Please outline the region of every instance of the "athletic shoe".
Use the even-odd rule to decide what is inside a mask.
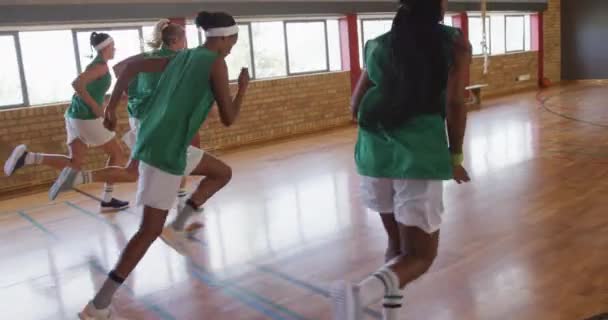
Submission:
[[[101,212],[110,212],[123,210],[129,207],[129,202],[127,201],[123,201],[113,198],[108,202],[101,202],[100,206]]]
[[[174,249],[179,253],[184,256],[188,255],[187,245],[190,241],[189,238],[203,227],[203,225],[199,223],[192,223],[183,230],[177,230],[170,225],[164,228],[160,238],[168,245]]]
[[[358,287],[344,281],[339,281],[332,286],[331,295],[333,306],[333,320],[363,320],[361,305],[360,307],[359,289]]]
[[[72,189],[76,178],[80,171],[77,170],[70,167],[65,167],[62,171],[57,179],[49,191],[49,199],[52,201],[56,199],[59,193],[68,191]]]
[[[6,161],[4,165],[4,171],[6,176],[10,176],[17,170],[21,168],[25,165],[25,159],[27,155],[27,145],[21,144],[15,148],[12,152],[10,156]]]
[[[96,309],[92,302],[89,302],[83,310],[79,314],[78,312],[79,319],[84,320],[128,320],[125,318],[120,318],[115,315],[113,311],[110,307],[105,309]]]

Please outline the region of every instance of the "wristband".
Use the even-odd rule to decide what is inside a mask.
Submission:
[[[463,164],[464,160],[464,155],[461,153],[457,154],[451,154],[451,159],[453,167],[454,166],[460,166]]]

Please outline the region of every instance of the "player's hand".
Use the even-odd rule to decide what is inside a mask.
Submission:
[[[465,183],[470,181],[471,180],[467,171],[462,165],[455,165],[457,166],[453,166],[453,180],[454,180],[459,184]]]
[[[111,131],[116,131],[117,119],[115,112],[106,108],[104,112],[104,121],[103,123],[105,128]]]
[[[238,78],[238,83],[239,89],[247,89],[248,86],[250,81],[250,77],[249,73],[248,68],[242,68],[242,69]]]

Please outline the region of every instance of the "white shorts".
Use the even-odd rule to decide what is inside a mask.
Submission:
[[[101,146],[109,142],[115,137],[115,133],[106,129],[103,125],[103,120],[99,118],[90,120],[75,119],[67,117],[65,117],[66,130],[67,136],[67,145],[71,144],[74,140],[79,139],[84,143],[90,147],[96,147]]]
[[[136,199],[136,206],[146,206],[161,210],[171,210],[176,199],[182,177],[177,175],[173,175],[140,161],[139,164],[139,172],[138,187]]]
[[[182,177],[168,173],[145,163],[141,161],[139,163],[139,173],[138,186],[136,200],[136,206],[146,206],[157,209],[164,210],[171,210],[176,199]],[[184,175],[188,177],[201,161],[204,154],[203,150],[191,146],[188,148],[187,163]]]
[[[123,142],[126,144],[129,149],[133,150],[133,149],[135,145],[140,125],[140,120],[132,117],[129,117],[129,124],[131,129],[122,137]]]
[[[184,175],[189,176],[192,172],[199,164],[204,154],[204,151],[198,148],[191,146],[189,146],[187,150],[187,162],[185,171]],[[131,130],[125,134],[122,138],[123,142],[132,150],[135,145],[137,137],[138,132],[140,127],[140,120],[135,118],[130,117],[129,122]]]
[[[439,230],[442,220],[442,216],[444,211],[443,198],[443,181],[437,180],[404,180],[381,178],[375,178],[362,176],[361,187],[363,201],[366,207],[378,213],[394,213],[396,221],[403,225],[417,227],[430,234]]]
[[[187,150],[187,161],[184,176],[189,176],[196,168],[201,161],[204,155],[204,150],[191,146],[189,146]]]

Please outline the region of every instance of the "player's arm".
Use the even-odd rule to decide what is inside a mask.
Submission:
[[[140,73],[160,72],[164,71],[170,60],[169,58],[147,58],[145,59],[141,58],[129,62],[119,76],[114,88],[109,102],[105,109],[104,122],[105,127],[110,130],[115,130],[117,121],[115,111],[119,103],[123,93],[127,90],[130,82]]]
[[[363,70],[363,71],[358,81],[352,96],[351,99],[351,111],[354,119],[356,120],[358,116],[359,105],[360,105],[362,99],[372,85],[372,83],[369,77],[367,70]]]
[[[102,77],[108,72],[108,68],[106,64],[95,64],[86,70],[82,73],[72,82],[72,86],[77,94],[92,110],[98,117],[102,117],[103,111],[102,107],[92,98],[87,89],[87,85],[92,82]]]
[[[228,126],[232,125],[235,121],[240,111],[243,100],[249,84],[249,74],[246,68],[242,68],[238,81],[238,91],[234,99],[231,95],[229,84],[228,68],[224,59],[219,57],[213,64],[211,74],[211,82],[212,88],[217,105],[218,106],[220,119],[223,125]]]

